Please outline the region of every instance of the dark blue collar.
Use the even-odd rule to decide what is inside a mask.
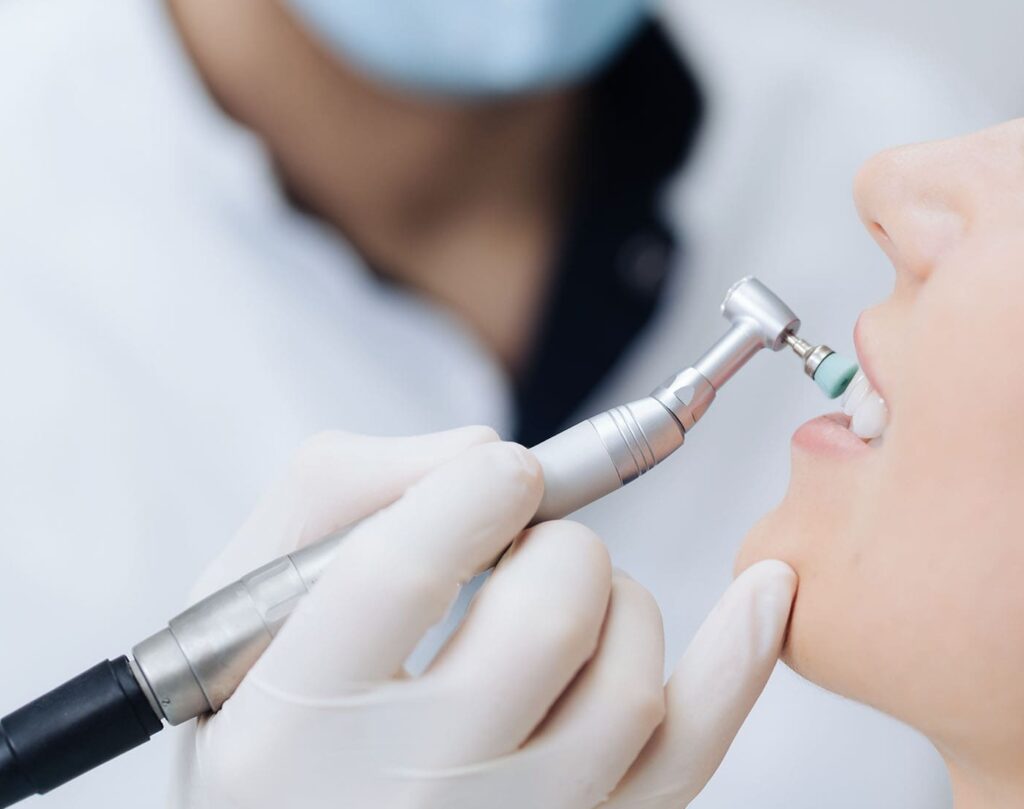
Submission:
[[[611,370],[654,315],[679,246],[677,236],[660,217],[661,196],[666,184],[679,172],[691,151],[702,115],[703,99],[693,75],[661,28],[652,22],[642,29],[630,45],[592,84],[577,175],[577,184],[539,331],[525,371],[518,380],[515,397],[517,424],[514,438],[530,447],[565,427],[584,399]]]

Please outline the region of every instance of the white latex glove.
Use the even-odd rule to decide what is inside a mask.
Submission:
[[[662,686],[663,640],[659,610],[643,587],[611,571],[606,551],[592,531],[572,522],[549,522],[522,534],[474,600],[462,625],[422,677],[409,678],[402,664],[428,628],[442,619],[462,583],[495,558],[529,520],[541,498],[541,472],[530,454],[478,427],[416,438],[378,439],[340,434],[320,436],[305,447],[284,483],[264,501],[196,589],[200,597],[260,564],[376,511],[347,536],[331,566],[221,711],[187,732],[171,806],[195,809],[421,809],[591,809],[595,807],[682,807],[698,793],[716,768],[775,664],[795,588],[795,574],[780,562],[761,563],[737,579],[698,634],[666,689]]]

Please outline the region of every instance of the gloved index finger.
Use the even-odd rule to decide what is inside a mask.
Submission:
[[[411,437],[374,437],[334,431],[317,434],[303,444],[292,460],[286,476],[265,495],[239,531],[206,572],[193,590],[193,600],[213,592],[263,564],[323,537],[394,502],[410,486],[432,470],[471,447],[498,439],[493,430],[483,427],[467,427]]]
[[[359,524],[343,542],[329,568],[299,606],[251,673],[265,685],[308,698],[327,699],[343,695],[355,687],[393,677],[429,627],[441,620],[461,585],[499,555],[536,513],[542,494],[542,473],[534,457],[517,445],[494,443],[473,448],[444,465],[410,488],[396,503]]]
[[[666,689],[666,718],[603,809],[624,809],[640,805],[654,809],[672,809],[689,804],[711,778],[771,675],[782,647],[797,586],[797,574],[782,561],[767,560],[750,567],[734,581],[699,629],[672,676]]]

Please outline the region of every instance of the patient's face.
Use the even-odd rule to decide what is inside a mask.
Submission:
[[[865,224],[892,260],[897,274],[892,296],[862,316],[855,331],[862,366],[887,403],[890,418],[880,446],[868,446],[841,426],[819,423],[794,437],[791,486],[782,504],[752,531],[741,553],[740,567],[766,557],[783,558],[796,568],[801,580],[786,652],[788,662],[805,676],[832,690],[869,703],[916,725],[947,751],[1010,755],[1024,750],[1024,314],[1024,119],[967,137],[888,151],[868,162],[856,180],[856,198]]]

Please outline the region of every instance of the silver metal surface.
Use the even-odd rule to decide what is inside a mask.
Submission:
[[[739,320],[711,348],[694,363],[693,367],[715,390],[719,389],[760,350],[765,347],[762,336],[755,325],[746,320]]]
[[[788,333],[785,338],[786,343],[797,355],[803,359],[813,350],[813,345],[800,337],[794,333]]]
[[[312,587],[326,568],[344,535],[345,531],[332,535],[306,548],[275,560],[198,602],[170,621],[168,627],[133,648],[134,667],[144,675],[141,683],[170,724],[176,725],[207,712],[219,710],[269,644],[298,602]]]
[[[532,448],[543,470],[545,490],[534,523],[560,518],[617,489],[622,485],[616,465],[608,452],[597,427],[592,419],[575,425]]]
[[[822,345],[818,345],[812,350],[805,359],[804,364],[804,370],[806,375],[813,379],[819,367],[823,361],[834,353],[828,346]]]
[[[716,390],[720,388],[763,347],[777,352],[785,343],[787,335],[797,332],[801,322],[788,306],[756,278],[748,277],[732,285],[721,306],[722,313],[731,324],[729,329],[693,366]]]
[[[159,706],[162,716],[173,726],[212,710],[211,706],[192,671],[191,666],[169,628],[165,628],[135,646],[132,651],[135,667],[143,676],[140,685],[151,694]]]
[[[800,358],[804,360],[804,370],[806,375],[813,379],[821,363],[834,352],[831,348],[825,345],[814,345],[792,333],[786,335],[785,341]]]
[[[606,455],[612,460],[621,485],[626,485],[647,472],[682,445],[685,437],[685,431],[677,420],[657,398],[650,396],[607,411],[589,420],[600,436]]]
[[[716,390],[706,378],[692,366],[683,370],[658,387],[652,394],[675,418],[684,432],[691,429],[709,408],[716,395]]]
[[[709,408],[719,388],[764,347],[776,351],[793,339],[801,322],[783,302],[755,278],[745,278],[730,289],[721,308],[730,325],[727,331],[696,363],[668,379],[648,397],[605,411],[556,435],[532,448],[544,472],[545,494],[533,522],[561,518],[640,477],[674,452]],[[346,530],[266,565],[190,607],[162,630],[133,648],[133,670],[148,698],[168,722],[175,725],[223,706],[294,609],[328,567]]]
[[[776,351],[782,349],[787,334],[799,332],[800,320],[788,306],[764,284],[750,275],[735,283],[729,290],[721,306],[721,311],[724,317],[733,324],[744,322],[753,327],[759,334],[764,347]]]

